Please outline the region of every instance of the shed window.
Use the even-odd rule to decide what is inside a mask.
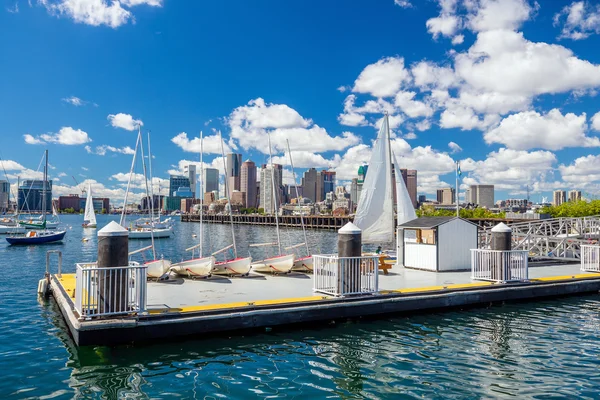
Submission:
[[[435,241],[435,229],[424,229],[418,231],[418,243],[427,244],[436,244]]]

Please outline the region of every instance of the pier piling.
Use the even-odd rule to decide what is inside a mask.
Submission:
[[[116,222],[113,221],[98,232],[98,254],[97,261],[100,299],[99,304],[99,313],[127,311],[127,306],[128,302],[127,295],[128,284],[126,271],[122,270],[117,270],[101,271],[102,269],[118,267],[126,267],[128,264],[128,230],[124,228]]]

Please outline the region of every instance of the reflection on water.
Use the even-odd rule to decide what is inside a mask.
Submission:
[[[342,398],[394,399],[399,398],[453,399],[476,398],[597,398],[600,361],[600,298],[593,296],[502,306],[465,311],[326,325],[319,329],[295,330],[275,329],[269,333],[244,337],[223,335],[204,340],[200,337],[141,346],[101,347],[75,347],[53,302],[37,303],[36,298],[37,281],[44,274],[44,251],[37,248],[9,249],[0,247],[0,329],[0,365],[3,375],[0,385],[1,398],[224,398],[287,398],[291,399]],[[72,262],[93,259],[96,249],[94,234],[88,242],[81,242],[81,230],[74,228],[69,240],[62,248],[65,253],[65,269],[74,269]],[[170,257],[180,256],[194,238],[191,223],[179,226],[177,238],[160,243],[161,251]],[[274,234],[270,228],[248,227],[240,230],[240,239],[255,242]],[[314,235],[324,246],[335,247],[335,235],[322,230]],[[220,228],[211,228],[214,246],[228,237],[218,234]]]

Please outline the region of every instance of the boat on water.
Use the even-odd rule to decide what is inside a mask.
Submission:
[[[277,238],[277,242],[273,243],[251,244],[250,247],[277,246],[278,250],[278,254],[273,257],[267,257],[262,260],[254,262],[251,265],[252,269],[257,272],[268,273],[268,272],[280,274],[285,273],[290,273],[294,266],[295,254],[283,254],[282,252],[278,214],[277,191],[275,187],[275,176],[271,146],[270,134],[268,134],[268,142],[270,158],[271,182],[274,208],[273,209],[275,217]]]
[[[41,244],[61,242],[64,238],[66,234],[66,230],[56,230],[51,232],[47,230],[46,211],[46,184],[48,177],[48,149],[45,152],[45,162],[43,184],[42,209],[41,224],[38,225],[38,230],[33,230],[25,233],[25,235],[15,234],[5,238],[10,245],[36,245]]]
[[[216,260],[214,256],[203,257],[203,210],[201,206],[200,210],[199,233],[199,243],[185,250],[188,251],[192,251],[192,258],[187,260],[172,264],[171,271],[181,276],[192,278],[199,278],[210,277]],[[203,135],[201,131],[200,136],[200,163],[201,167],[199,185],[199,189],[200,193],[203,193],[203,149]],[[194,258],[194,252],[198,249],[198,258]]]
[[[22,234],[26,232],[25,228],[21,226],[7,225],[0,225],[0,234]]]
[[[365,178],[353,223],[362,230],[362,243],[383,246],[393,246],[395,234],[397,226],[417,218],[416,213],[408,192],[396,158],[391,149],[389,125],[389,119],[386,112],[383,119],[381,127],[374,145],[369,165],[368,173]],[[396,198],[396,213],[394,213],[394,181]]]
[[[147,218],[140,218],[133,222],[133,225],[137,228],[148,228],[151,226],[157,229],[166,229],[172,227],[172,219],[170,218],[161,221],[160,216],[153,219]]]
[[[143,228],[129,227],[129,239],[151,239],[170,238],[174,235],[173,228],[158,229],[150,228]]]
[[[93,199],[92,192],[91,183],[88,184],[88,189],[85,206],[84,221],[85,222],[81,225],[85,228],[96,228],[97,224],[94,207],[93,206]]]

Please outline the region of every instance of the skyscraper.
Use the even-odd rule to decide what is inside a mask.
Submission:
[[[481,207],[493,208],[495,206],[494,195],[494,185],[471,185],[469,190],[470,196],[470,201],[466,201],[472,203],[473,203]]]
[[[414,208],[418,207],[417,206],[417,170],[400,169],[401,174],[406,186],[409,195]]]
[[[324,170],[320,171],[317,177],[317,203],[325,200],[327,194],[335,191],[335,185],[336,175],[335,171],[328,171]]]
[[[555,190],[553,193],[553,204],[554,206],[558,206],[566,202],[566,191],[562,190]]]
[[[277,164],[273,164],[274,172],[272,175],[271,166],[269,165],[263,165],[261,169],[260,192],[260,207],[263,208],[265,213],[269,214],[273,214],[277,211],[276,204],[281,204],[282,195],[283,190],[282,185],[282,174],[283,170],[281,165]],[[275,191],[277,198],[273,198],[273,183],[275,186]],[[273,182],[273,176],[274,174],[275,181]]]
[[[350,198],[353,204],[357,204],[358,202],[358,178],[353,178],[351,181]]]
[[[240,154],[230,153],[226,155],[227,173],[228,187],[230,194],[235,190],[240,190],[241,178],[241,173],[242,155]]]
[[[215,191],[218,192],[219,190],[219,173],[218,169],[210,168],[205,168],[204,170],[202,182],[204,186],[203,191],[206,193]]]
[[[191,191],[194,193],[193,197],[196,197],[197,188],[197,184],[196,165],[190,164],[191,165],[186,165],[184,168],[184,172],[187,177],[188,177]]]
[[[2,212],[7,211],[9,207],[10,189],[10,184],[8,181],[4,180],[0,180],[0,212]]]
[[[45,209],[47,212],[51,212],[52,208],[52,180],[48,180],[46,184],[46,204],[44,208],[43,203],[43,196],[44,192],[43,188],[44,184],[44,180],[24,180],[18,188],[18,208],[24,212],[33,211],[41,211]]]
[[[581,201],[582,197],[582,195],[581,191],[575,190],[570,190],[568,194],[568,199],[570,202],[574,202]]]
[[[442,189],[438,189],[437,192],[437,201],[439,204],[446,205],[450,205],[455,204],[455,189],[453,188],[446,188]]]
[[[257,173],[257,169],[255,163],[249,160],[242,163],[241,170],[241,177],[240,190],[246,193],[246,202],[245,207],[252,208],[256,208],[256,191]]]
[[[169,196],[175,196],[173,193],[179,189],[181,187],[185,187],[189,188],[190,186],[190,181],[188,177],[187,176],[175,175],[170,175],[169,184]]]
[[[303,197],[311,200],[311,202],[317,202],[317,176],[318,174],[315,168],[311,168],[305,172],[302,181],[303,193]]]

